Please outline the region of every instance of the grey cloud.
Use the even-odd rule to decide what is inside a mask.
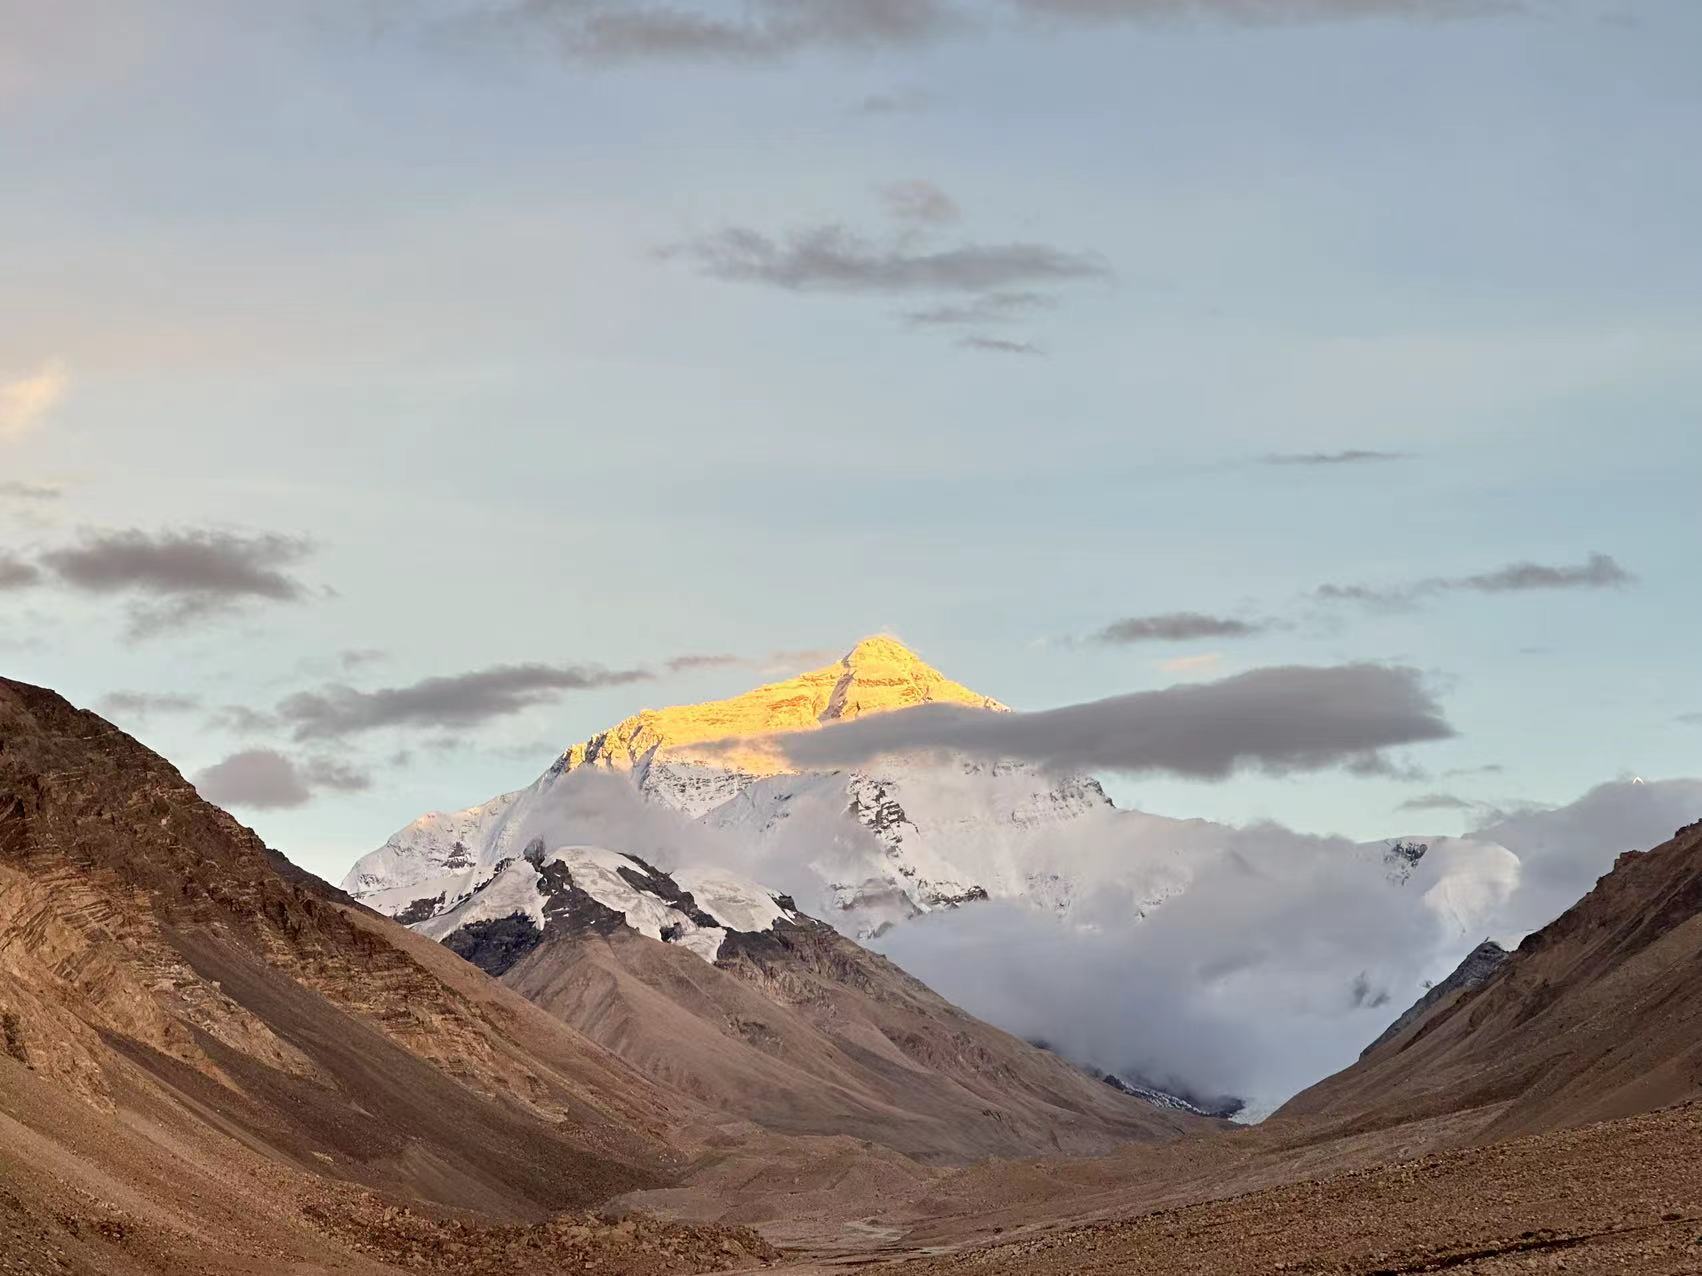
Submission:
[[[0,481],[0,500],[11,500],[37,502],[56,500],[63,496],[65,490],[57,484],[10,480]]]
[[[926,91],[915,88],[908,88],[867,95],[857,104],[856,109],[859,113],[868,115],[911,114],[926,110],[932,105],[933,99]]]
[[[971,34],[1022,19],[1060,25],[1207,17],[1248,24],[1342,20],[1370,16],[1401,16],[1418,19],[1450,18],[1512,9],[1514,0],[979,0],[750,0],[736,7],[684,0],[667,3],[641,3],[598,0],[485,0],[464,6],[458,15],[434,28],[451,39],[487,38],[540,46],[569,61],[602,64],[660,61],[769,63],[814,51],[867,51],[921,47],[956,34]]]
[[[1427,597],[1456,592],[1499,594],[1548,590],[1620,588],[1635,582],[1637,578],[1609,555],[1596,552],[1580,565],[1555,565],[1521,562],[1483,573],[1457,577],[1434,577],[1406,584],[1386,587],[1328,584],[1316,588],[1314,595],[1322,601],[1359,603],[1368,606],[1393,608],[1410,606]]]
[[[353,648],[343,650],[338,653],[338,663],[346,670],[354,670],[387,660],[390,656],[387,651],[377,648]]]
[[[329,789],[341,792],[363,792],[371,787],[371,777],[358,768],[331,758],[311,758],[303,765],[302,772],[309,784],[316,788]]]
[[[186,713],[199,708],[200,700],[195,696],[176,693],[155,693],[135,691],[116,691],[104,696],[97,704],[103,714],[145,718],[155,714]]]
[[[1008,322],[1057,302],[1048,290],[1113,277],[1109,263],[1098,253],[1072,251],[1033,241],[941,243],[937,232],[960,215],[956,202],[931,182],[911,181],[883,188],[888,213],[901,224],[895,231],[870,238],[835,222],[798,228],[778,236],[747,227],[729,227],[660,249],[659,259],[684,262],[707,277],[791,291],[860,296],[922,297],[928,300],[900,316],[911,327],[961,327]],[[958,340],[961,347],[995,353],[1036,355],[1043,351],[1028,341],[973,332]]]
[[[258,749],[236,753],[193,776],[193,782],[203,798],[218,805],[262,810],[295,808],[305,805],[313,799],[315,790],[328,789],[341,792],[358,792],[370,788],[370,777],[356,769],[333,760],[315,759],[301,764],[274,750]]]
[[[1152,641],[1172,642],[1205,639],[1248,637],[1264,632],[1268,626],[1232,618],[1219,617],[1193,612],[1178,612],[1120,619],[1091,635],[1092,641],[1105,644],[1129,644]]]
[[[99,594],[129,594],[137,598],[131,608],[131,632],[141,637],[254,601],[300,601],[308,589],[285,569],[307,556],[312,545],[304,539],[272,534],[247,535],[209,530],[152,533],[133,529],[85,534],[79,543],[42,554],[41,561],[63,584],[81,591]]]
[[[1676,716],[1675,720],[1686,725],[1702,725],[1702,712],[1687,712]]]
[[[35,565],[7,553],[0,551],[0,590],[14,590],[32,587],[40,582],[42,574]]]
[[[748,228],[731,228],[664,250],[663,256],[688,259],[704,274],[731,281],[759,283],[789,290],[858,293],[984,293],[1027,284],[1068,282],[1109,277],[1109,266],[1096,254],[1072,253],[1039,243],[970,244],[937,250],[911,249],[898,244],[878,246],[838,226],[821,226],[793,232],[783,242]]]
[[[750,663],[743,657],[728,653],[703,653],[699,654],[687,654],[671,658],[665,662],[665,668],[670,672],[688,672],[703,669],[735,666]]]
[[[1440,582],[1443,588],[1467,589],[1487,593],[1519,592],[1537,590],[1583,588],[1593,589],[1621,587],[1633,583],[1636,578],[1609,555],[1594,552],[1584,564],[1573,566],[1553,566],[1527,562],[1513,564],[1493,572]]]
[[[1405,811],[1453,810],[1472,809],[1476,804],[1451,794],[1437,792],[1419,795],[1402,802],[1398,809]]]
[[[1411,459],[1411,454],[1406,453],[1356,449],[1332,452],[1282,453],[1268,454],[1262,458],[1262,463],[1273,466],[1323,467],[1399,461]]]
[[[1503,774],[1506,769],[1502,764],[1485,764],[1476,766],[1449,768],[1442,773],[1445,778],[1471,776]]]
[[[1044,354],[1043,349],[1037,345],[1029,342],[981,335],[969,335],[960,339],[957,344],[962,348],[990,353],[1015,355],[1036,356]]]
[[[1011,8],[1028,16],[1061,22],[1086,22],[1157,21],[1208,16],[1250,25],[1336,21],[1380,16],[1425,19],[1447,19],[1514,10],[1517,0],[1007,0]]]
[[[1200,779],[1221,779],[1246,768],[1281,774],[1336,766],[1380,770],[1385,748],[1453,737],[1454,732],[1415,669],[1365,664],[1330,667],[1271,667],[1208,683],[1191,684],[1029,713],[995,713],[947,705],[927,705],[810,731],[770,736],[769,744],[792,764],[805,769],[860,765],[875,757],[897,753],[945,753],[994,760],[1020,759],[1064,771],[1166,772]]]
[[[1314,589],[1314,597],[1327,602],[1352,602],[1374,607],[1395,607],[1410,606],[1415,599],[1416,591],[1413,587],[1396,587],[1383,589],[1362,585],[1344,585],[1327,583]]]
[[[550,701],[567,691],[626,685],[654,678],[646,669],[610,670],[595,666],[554,666],[539,664],[497,666],[463,674],[433,677],[406,686],[364,691],[342,685],[292,695],[278,704],[278,715],[298,739],[335,738],[395,726],[434,728],[473,726]]]
[[[857,50],[920,45],[952,31],[965,19],[958,6],[948,0],[751,0],[732,15],[709,6],[681,4],[619,4],[606,0],[512,0],[504,4],[476,9],[461,20],[460,29],[527,39],[539,37],[565,58],[595,62],[674,60],[750,62],[770,61],[813,48]]]
[[[274,730],[278,725],[277,719],[268,713],[239,705],[225,705],[209,715],[207,726],[212,729],[228,731],[240,735],[253,735]]]
[[[1030,291],[1002,291],[989,293],[965,301],[945,303],[921,309],[903,312],[902,318],[911,325],[925,327],[969,326],[1010,322],[1038,310],[1056,307],[1057,299],[1046,294]]]
[[[932,225],[938,225],[958,221],[962,215],[961,209],[953,198],[938,186],[925,180],[915,179],[886,184],[880,192],[890,216],[901,221]]]

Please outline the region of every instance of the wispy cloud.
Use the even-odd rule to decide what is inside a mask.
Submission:
[[[1412,459],[1411,453],[1355,449],[1330,452],[1273,453],[1260,458],[1263,464],[1282,467],[1327,467],[1385,463]]]
[[[965,301],[955,301],[903,312],[901,317],[910,325],[925,327],[957,327],[1007,323],[1028,317],[1036,311],[1053,308],[1057,305],[1057,297],[1031,291],[1002,291],[984,294]]]
[[[1514,10],[1518,0],[1007,0],[1010,7],[1024,14],[1061,22],[1149,22],[1199,16],[1213,16],[1233,22],[1259,25],[1350,20],[1382,16],[1427,20],[1450,19]]]
[[[32,502],[46,502],[60,499],[64,494],[64,489],[60,484],[12,480],[0,480],[0,500]]]
[[[962,211],[955,200],[936,184],[922,179],[913,179],[885,184],[879,190],[886,207],[888,215],[902,222],[936,225],[951,223],[961,219]]]
[[[654,679],[655,673],[642,669],[612,670],[593,665],[518,664],[497,666],[455,675],[433,677],[402,686],[366,691],[335,684],[314,692],[298,692],[279,703],[276,714],[298,740],[340,738],[388,727],[433,728],[469,728],[555,699],[565,692],[627,685]]]
[[[1163,772],[1203,779],[1220,779],[1245,769],[1280,774],[1342,766],[1357,772],[1389,774],[1394,770],[1383,751],[1391,747],[1449,738],[1455,734],[1416,669],[1365,664],[1328,667],[1275,666],[1208,683],[1184,685],[1030,713],[994,713],[946,705],[927,705],[803,732],[766,737],[766,745],[791,764],[806,769],[859,765],[879,756],[909,753],[963,755],[991,760],[1023,760],[1069,772]]]
[[[1090,641],[1112,645],[1126,645],[1147,642],[1177,642],[1194,640],[1250,637],[1264,632],[1269,626],[1262,622],[1252,622],[1236,618],[1215,616],[1194,612],[1175,612],[1119,619],[1090,635]]]
[[[202,797],[216,805],[261,810],[298,808],[307,805],[318,791],[359,792],[369,789],[372,781],[366,773],[330,759],[310,759],[302,763],[274,750],[256,749],[236,753],[194,775],[193,782]]]
[[[144,719],[157,714],[170,714],[192,712],[200,707],[201,702],[197,696],[179,693],[156,693],[140,691],[115,691],[101,698],[96,706],[104,716]]]
[[[602,66],[639,62],[773,63],[809,53],[913,48],[1026,20],[1051,26],[1167,21],[1204,15],[1245,24],[1320,22],[1376,16],[1437,19],[1508,10],[1513,0],[751,0],[736,5],[694,0],[469,0],[435,28],[448,39],[498,40],[538,48],[573,62]]]
[[[1375,607],[1407,607],[1425,598],[1448,593],[1473,592],[1492,595],[1555,590],[1623,588],[1635,582],[1636,577],[1609,555],[1594,552],[1583,563],[1554,565],[1524,561],[1489,571],[1458,577],[1433,577],[1410,583],[1387,586],[1356,584],[1326,584],[1315,589],[1315,597],[1328,602],[1353,602]]]
[[[37,372],[14,379],[0,382],[0,442],[17,439],[34,430],[63,398],[69,385],[68,372],[62,363],[54,361],[43,365]]]
[[[1472,766],[1451,768],[1441,772],[1444,778],[1491,775],[1503,774],[1506,769],[1504,765],[1495,763]]]
[[[629,3],[612,0],[502,0],[468,6],[446,29],[451,33],[508,39],[540,44],[567,59],[601,64],[646,61],[770,62],[812,49],[861,50],[913,46],[929,42],[965,25],[969,15],[953,0],[752,0],[738,6],[683,3]]]
[[[664,260],[682,261],[707,277],[801,293],[924,298],[926,302],[899,313],[904,325],[916,328],[968,328],[1009,323],[1058,304],[1057,289],[1112,277],[1111,265],[1098,253],[1074,251],[1036,241],[942,243],[941,231],[962,216],[955,199],[930,181],[912,180],[881,188],[887,214],[898,228],[874,235],[861,234],[840,223],[806,226],[776,235],[748,227],[730,227],[666,247],[657,254]],[[958,338],[960,347],[989,353],[1035,355],[1043,352],[1033,341],[975,331]]]
[[[730,667],[751,663],[747,658],[731,653],[689,653],[671,658],[665,662],[664,667],[669,673],[690,672],[704,669]]]
[[[1415,796],[1400,803],[1398,810],[1407,811],[1465,810],[1473,809],[1477,804],[1452,794],[1437,792],[1432,792]]]
[[[988,353],[1011,355],[1036,356],[1045,354],[1041,347],[1031,342],[981,335],[969,335],[960,339],[957,344],[962,348]]]
[[[730,228],[667,248],[662,255],[688,261],[706,275],[731,281],[763,284],[789,290],[872,294],[993,292],[1029,284],[1052,284],[1108,277],[1110,267],[1097,254],[1071,252],[1036,242],[969,244],[937,249],[911,249],[900,243],[876,244],[837,225],[804,228],[776,238],[750,228]]]
[[[913,114],[929,109],[933,104],[933,97],[923,89],[908,87],[885,92],[869,94],[857,103],[855,109],[859,114],[874,115]]]
[[[297,602],[307,597],[307,587],[288,570],[312,551],[306,539],[272,534],[251,535],[209,530],[150,532],[132,529],[85,533],[78,543],[43,553],[39,560],[62,584],[85,593],[130,596],[131,634],[146,636],[254,602]]]

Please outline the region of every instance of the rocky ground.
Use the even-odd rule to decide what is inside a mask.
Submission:
[[[779,1259],[779,1252],[752,1228],[663,1222],[644,1215],[561,1215],[547,1222],[525,1226],[493,1226],[463,1219],[434,1218],[368,1194],[344,1197],[332,1196],[303,1210],[318,1227],[356,1252],[409,1272],[463,1276],[511,1276],[515,1273],[586,1272],[639,1276],[744,1270]]]
[[[1331,1276],[1452,1272],[1491,1275],[1534,1272],[1702,1274],[1702,1104],[1694,1103],[1656,1113],[1368,1168],[1124,1218],[1109,1217],[1058,1228],[1020,1228],[990,1244],[906,1256],[901,1242],[882,1255],[794,1266],[794,1276],[880,1262],[910,1276],[953,1273],[995,1276],[1041,1273],[1124,1273],[1237,1276],[1279,1272]]]

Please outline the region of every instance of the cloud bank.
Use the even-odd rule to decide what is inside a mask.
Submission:
[[[955,1003],[1017,1035],[1045,1041],[1078,1061],[1206,1099],[1228,1094],[1250,1099],[1255,1113],[1268,1111],[1300,1089],[1346,1065],[1434,981],[1444,977],[1486,936],[1511,947],[1579,900],[1624,850],[1650,848],[1702,813],[1702,780],[1603,784],[1567,806],[1506,817],[1463,838],[1425,837],[1426,852],[1403,878],[1383,846],[1304,835],[1270,824],[1241,828],[1126,813],[1126,830],[1102,835],[1101,860],[1072,852],[1071,862],[1090,866],[1072,924],[1022,905],[991,903],[935,913],[888,931],[875,946]],[[1190,867],[1186,887],[1152,907],[1128,886],[1127,865],[1164,854]]]
[[[988,760],[1021,760],[1064,772],[1164,772],[1199,779],[1221,779],[1243,769],[1282,774],[1341,766],[1360,771],[1387,770],[1383,749],[1449,738],[1455,733],[1415,669],[1367,664],[1328,667],[1271,667],[1212,682],[1179,686],[1035,712],[996,714],[950,705],[925,705],[810,731],[769,736],[765,743],[787,762],[803,770],[856,766],[886,754],[948,754]]]

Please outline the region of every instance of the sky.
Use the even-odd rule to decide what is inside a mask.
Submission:
[[[0,652],[0,673],[57,688],[241,800],[232,809],[298,862],[331,877],[424,809],[460,807],[529,782],[560,749],[644,706],[710,699],[826,661],[869,632],[895,632],[950,676],[1022,710],[1054,710],[1293,668],[1395,669],[1445,727],[1390,739],[1376,766],[1108,770],[1120,805],[1360,838],[1478,828],[1495,812],[1568,803],[1605,780],[1702,776],[1695,493],[1702,482],[1702,279],[1693,212],[1702,200],[1702,10],[1688,0],[691,0],[664,7],[585,0],[235,4],[0,0]]]

